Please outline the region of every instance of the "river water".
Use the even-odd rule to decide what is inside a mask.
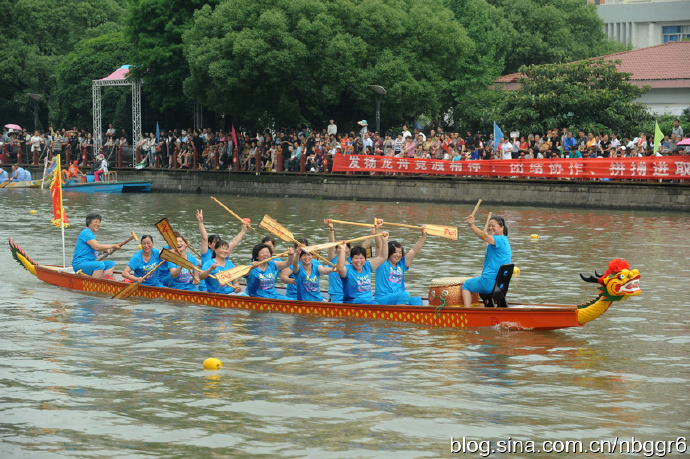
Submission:
[[[13,261],[7,248],[0,252],[0,457],[237,457],[330,458],[451,457],[454,450],[467,457],[487,456],[502,446],[492,457],[548,457],[545,453],[528,454],[533,441],[535,451],[551,440],[553,448],[578,447],[568,442],[621,441],[653,454],[681,451],[689,431],[690,342],[687,294],[690,222],[689,215],[543,208],[495,208],[485,202],[477,215],[482,223],[489,211],[504,217],[509,225],[513,259],[522,273],[512,281],[508,299],[573,305],[594,298],[597,288],[580,280],[578,273],[604,272],[611,258],[623,258],[642,272],[642,295],[612,306],[605,315],[581,328],[543,332],[488,329],[450,330],[395,323],[269,314],[135,299],[122,301],[60,289],[37,280]],[[408,290],[423,296],[434,277],[478,275],[485,251],[463,222],[474,206],[257,198],[218,196],[227,206],[257,223],[265,212],[311,243],[327,241],[323,217],[364,222],[378,216],[389,221],[459,225],[460,241],[430,237],[407,276]],[[231,238],[240,228],[209,196],[176,194],[86,195],[65,192],[65,208],[72,225],[66,232],[68,258],[87,211],[96,210],[104,215],[99,240],[106,243],[122,242],[133,229],[137,235],[153,234],[158,247],[162,242],[152,225],[164,216],[191,241],[199,241],[194,209],[203,208],[208,231]],[[62,264],[61,230],[50,225],[51,205],[48,190],[0,190],[1,236],[10,236],[39,263]],[[244,265],[259,236],[250,232],[231,258]],[[419,235],[413,230],[395,230],[391,236],[410,248]],[[122,268],[136,248],[132,242],[112,257]],[[204,371],[201,363],[210,356],[222,360],[221,371]],[[356,228],[338,226],[338,237],[356,237],[364,233]],[[615,457],[620,454],[591,454],[587,457]]]

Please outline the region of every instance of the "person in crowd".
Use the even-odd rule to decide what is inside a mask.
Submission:
[[[137,282],[147,286],[160,287],[164,287],[159,278],[160,271],[156,268],[160,262],[160,251],[154,248],[154,243],[151,235],[143,235],[140,239],[141,249],[133,255],[122,273],[122,277],[133,282]],[[149,274],[153,269],[157,270],[153,273]]]
[[[671,134],[675,134],[677,139],[682,139],[684,135],[684,132],[682,127],[679,123],[679,119],[674,119],[673,124],[672,130]]]
[[[508,237],[508,229],[503,218],[498,216],[493,216],[490,220],[488,228],[486,232],[475,226],[475,219],[474,215],[470,215],[467,220],[469,227],[478,238],[487,244],[486,248],[484,265],[480,276],[467,280],[462,283],[462,297],[464,307],[471,307],[472,293],[491,293],[493,289],[501,265],[512,263],[512,252]]]
[[[265,244],[257,244],[252,251],[252,263],[253,269],[246,275],[246,292],[249,296],[285,300],[290,300],[287,296],[278,293],[275,286],[278,275],[281,270],[293,263],[293,259],[294,253],[292,248],[288,249],[288,257],[286,261],[267,260],[272,257],[273,251]]]
[[[376,282],[374,299],[377,304],[386,305],[396,305],[401,304],[418,305],[422,305],[422,299],[416,296],[412,296],[405,289],[405,273],[410,267],[415,258],[424,245],[427,235],[425,226],[422,226],[421,233],[421,237],[409,252],[406,255],[402,245],[397,241],[392,241],[388,242],[388,258],[375,271],[375,276]]]
[[[106,253],[111,254],[122,247],[122,244],[101,244],[97,239],[95,233],[100,230],[102,219],[101,215],[92,211],[86,217],[86,228],[81,231],[76,242],[72,262],[72,267],[75,272],[80,272],[91,277],[113,280],[112,274],[115,268],[115,262],[108,260],[98,261],[97,258],[100,254]]]
[[[340,244],[338,247],[338,260],[336,266],[336,270],[342,279],[343,289],[343,299],[344,303],[358,304],[377,304],[373,298],[372,289],[372,273],[388,259],[388,232],[378,233],[380,225],[376,225],[372,230],[375,234],[380,234],[376,239],[376,256],[370,261],[367,260],[367,251],[364,247],[360,245],[353,247],[350,251],[350,264],[345,263],[347,252],[346,244]]]

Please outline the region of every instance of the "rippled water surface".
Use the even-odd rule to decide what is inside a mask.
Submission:
[[[503,209],[484,202],[477,217],[482,223],[488,211],[504,216],[509,225],[514,260],[522,273],[512,281],[509,299],[548,303],[576,304],[594,298],[597,287],[580,281],[578,273],[604,272],[609,259],[623,257],[642,272],[642,295],[612,306],[604,316],[581,328],[544,332],[486,329],[450,330],[384,322],[268,314],[134,299],[122,301],[60,289],[37,280],[13,261],[7,247],[0,252],[0,457],[305,457],[320,458],[451,457],[451,439],[545,441],[630,439],[668,441],[689,435],[690,338],[687,300],[690,218],[685,214],[534,208]],[[217,196],[232,209],[257,223],[265,212],[311,243],[327,241],[323,217],[369,222],[374,216],[410,224],[431,223],[459,225],[462,240],[456,242],[430,237],[408,275],[408,289],[423,296],[435,277],[475,275],[480,272],[484,248],[463,223],[473,206],[423,205],[322,200],[268,199]],[[84,195],[65,193],[65,207],[72,224],[66,231],[68,261],[86,212],[98,210],[104,218],[99,240],[109,243],[125,240],[130,231],[153,234],[158,245],[162,244],[152,224],[165,215],[191,241],[199,240],[194,210],[203,207],[208,230],[231,238],[240,227],[207,196],[182,194]],[[14,238],[37,262],[62,264],[61,230],[50,226],[51,206],[48,190],[0,190],[1,236]],[[231,258],[245,264],[259,236],[250,232]],[[208,357],[220,358],[224,367],[216,373],[202,370],[202,361]],[[403,229],[391,234],[409,248],[419,235]],[[136,248],[132,243],[112,257],[122,268]],[[355,228],[337,227],[340,237],[363,235]],[[494,457],[538,457],[509,452]]]

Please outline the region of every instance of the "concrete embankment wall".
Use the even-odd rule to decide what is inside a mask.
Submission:
[[[479,197],[488,203],[509,206],[538,206],[638,210],[690,211],[690,183],[574,181],[518,180],[507,179],[423,177],[320,175],[227,173],[219,171],[158,170],[118,170],[118,180],[146,180],[152,182],[152,192],[190,192],[208,195],[220,195],[227,194],[248,196],[321,198],[330,199],[456,203],[475,203]]]

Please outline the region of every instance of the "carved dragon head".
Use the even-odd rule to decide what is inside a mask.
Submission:
[[[639,286],[640,275],[639,270],[635,269],[631,270],[629,265],[625,260],[619,259],[615,259],[609,262],[608,270],[602,275],[595,271],[595,276],[586,277],[580,274],[581,278],[587,282],[595,282],[600,284],[600,295],[602,299],[609,301],[618,301],[626,299],[631,296],[635,296],[641,293]]]

